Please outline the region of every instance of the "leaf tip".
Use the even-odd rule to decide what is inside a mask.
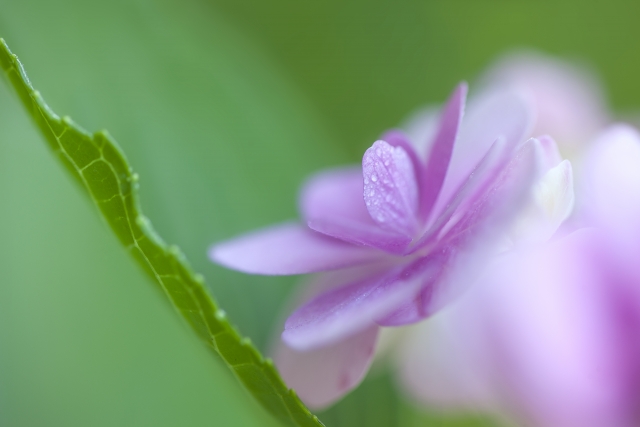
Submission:
[[[14,56],[9,48],[7,43],[4,38],[0,38],[0,45],[10,56]]]
[[[183,259],[184,258],[183,254],[181,250],[177,245],[173,244],[171,244],[168,249],[170,253],[179,259]]]
[[[144,228],[148,228],[150,225],[150,221],[146,216],[142,215],[138,215],[136,218],[136,224],[140,227]]]

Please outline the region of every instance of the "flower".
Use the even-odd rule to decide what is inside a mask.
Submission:
[[[422,130],[423,140],[413,141],[398,129],[387,132],[365,152],[361,168],[343,168],[318,173],[304,185],[300,197],[300,209],[304,224],[286,223],[248,234],[213,246],[209,252],[212,260],[227,267],[253,274],[289,275],[329,271],[310,292],[317,294],[293,312],[286,322],[282,338],[286,346],[277,350],[276,361],[285,380],[294,387],[305,402],[314,407],[326,406],[357,385],[368,369],[380,326],[396,326],[414,323],[432,314],[463,290],[465,281],[454,278],[463,274],[468,278],[504,243],[504,236],[513,218],[529,198],[532,184],[559,161],[555,144],[549,137],[528,140],[533,115],[526,98],[514,91],[493,91],[472,102],[466,118],[462,120],[468,87],[463,83],[456,88],[429,130]]]
[[[640,133],[628,126],[618,125],[605,130],[587,154],[584,177],[580,187],[583,201],[578,214],[584,227],[541,244],[518,248],[495,260],[469,292],[406,337],[399,362],[401,377],[406,388],[421,401],[446,407],[488,410],[505,414],[525,425],[564,427],[632,427],[640,422],[640,260]]]
[[[579,155],[581,146],[590,141],[611,121],[611,116],[601,84],[596,75],[586,66],[531,51],[512,52],[502,57],[489,68],[481,79],[484,86],[490,91],[495,86],[503,87],[507,85],[528,92],[532,99],[537,115],[533,134],[548,134],[553,135],[564,154]]]

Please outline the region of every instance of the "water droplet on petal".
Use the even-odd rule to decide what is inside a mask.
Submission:
[[[371,195],[371,197],[375,195],[375,190],[371,190],[369,194],[370,197]]]
[[[371,177],[371,181],[375,182],[379,179],[378,178],[376,174],[372,174]]]

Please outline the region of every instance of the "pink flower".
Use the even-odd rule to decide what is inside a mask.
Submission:
[[[503,230],[528,198],[532,183],[558,161],[555,143],[548,138],[525,140],[531,130],[532,114],[526,100],[517,93],[508,91],[491,93],[473,103],[466,118],[462,121],[467,89],[466,84],[460,84],[442,110],[426,141],[410,141],[400,130],[389,131],[365,152],[361,168],[344,168],[322,172],[312,177],[303,187],[300,198],[300,209],[303,223],[285,223],[215,245],[210,251],[210,259],[227,267],[253,274],[289,275],[329,271],[312,291],[316,295],[292,313],[286,322],[282,338],[286,345],[277,350],[276,361],[285,379],[308,404],[317,407],[329,404],[359,383],[369,366],[380,326],[397,326],[416,322],[432,314],[461,290],[450,284],[459,282],[451,279],[458,270],[471,274],[503,243]]]
[[[564,427],[632,427],[640,424],[640,134],[630,127],[619,125],[610,128],[600,136],[588,155],[581,189],[583,202],[579,215],[585,227],[546,243],[518,248],[496,260],[466,294],[407,336],[399,365],[403,382],[414,396],[427,404],[455,408],[480,409],[500,412],[526,425]]]
[[[590,141],[611,121],[609,109],[599,79],[587,68],[579,64],[533,52],[524,52],[512,53],[501,58],[486,72],[482,80],[487,88],[510,86],[526,91],[531,95],[537,114],[533,134],[552,134],[564,153],[572,154],[584,144]]]

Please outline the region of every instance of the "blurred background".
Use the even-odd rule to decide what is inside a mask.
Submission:
[[[269,278],[241,275],[210,264],[205,249],[213,242],[259,226],[296,217],[296,191],[306,175],[323,167],[359,161],[363,152],[383,130],[397,125],[419,106],[442,102],[459,80],[472,81],[500,55],[515,48],[530,48],[587,63],[603,80],[612,106],[619,112],[634,111],[640,104],[640,3],[624,1],[425,1],[187,0],[113,0],[109,2],[70,0],[0,0],[0,34],[23,62],[33,83],[57,113],[69,115],[89,131],[105,128],[118,140],[141,179],[141,194],[144,210],[166,241],[180,245],[238,328],[266,352],[278,317],[297,278]],[[0,426],[276,426],[275,422],[248,396],[222,364],[214,360],[122,250],[93,207],[50,154],[10,89],[0,84],[0,334]],[[493,421],[471,414],[449,415],[418,407],[398,393],[391,374],[379,366],[355,392],[319,416],[329,426],[492,426]]]

